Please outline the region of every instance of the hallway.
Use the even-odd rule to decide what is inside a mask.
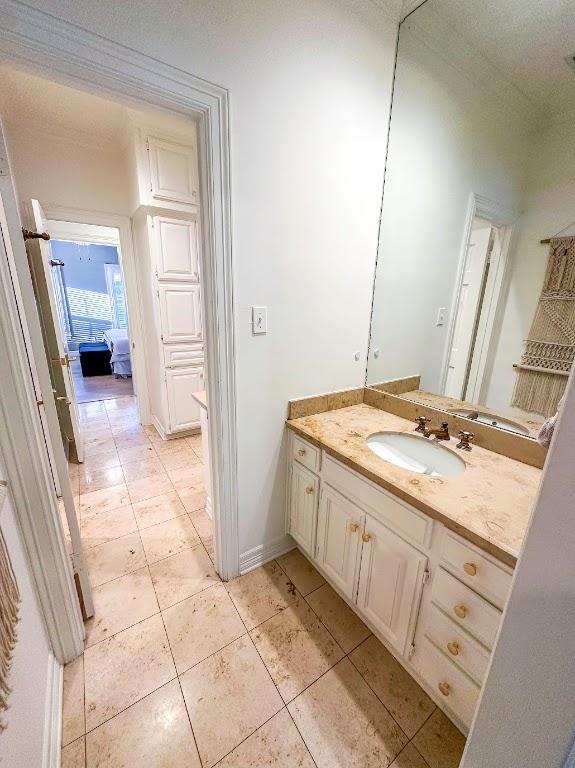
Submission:
[[[274,765],[283,768],[332,768],[354,766],[360,768],[457,768],[465,739],[297,550],[224,585],[214,570],[212,523],[205,511],[200,436],[162,442],[154,430],[140,427],[133,396],[81,405],[86,437],[86,462],[70,470],[94,592],[96,617],[87,623],[86,653],[65,668],[62,768],[185,768],[261,768]]]

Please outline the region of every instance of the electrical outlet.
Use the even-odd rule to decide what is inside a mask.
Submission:
[[[254,335],[267,334],[267,307],[261,306],[252,306],[252,334]]]

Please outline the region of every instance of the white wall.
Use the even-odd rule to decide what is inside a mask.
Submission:
[[[359,0],[253,0],[247,4],[225,0],[176,0],[168,5],[157,0],[142,0],[137,5],[106,0],[96,3],[85,0],[33,0],[32,5],[225,87],[230,91],[232,207],[236,313],[239,449],[240,551],[244,551],[283,535],[285,483],[283,437],[288,398],[363,384],[386,135],[397,23],[385,19],[375,3]],[[269,335],[251,337],[250,306],[260,304],[269,306]]]
[[[14,509],[9,497],[0,515],[0,523],[15,573],[22,599],[20,607],[20,620],[18,626],[18,640],[15,648],[9,682],[13,690],[9,698],[9,708],[5,715],[7,729],[0,736],[0,765],[4,768],[38,768],[43,765],[44,728],[48,689],[48,675],[52,668],[52,655],[44,623],[37,602],[25,556],[17,528]]]
[[[528,336],[548,262],[549,246],[540,244],[541,240],[561,232],[565,235],[575,235],[575,136],[573,120],[549,126],[538,135],[530,154],[528,185],[523,205],[523,213],[518,223],[516,244],[514,249],[508,296],[490,378],[487,384],[485,401],[493,408],[509,407],[516,378],[512,364],[519,361],[524,348],[523,341]]]
[[[472,193],[489,198],[507,208],[519,210],[523,189],[532,111],[506,81],[461,36],[438,16],[431,2],[406,21],[401,27],[385,187],[372,332],[372,349],[380,348],[379,357],[369,359],[368,382],[377,382],[421,373],[423,389],[439,391],[458,265],[462,253],[468,206]],[[435,325],[439,307],[446,307],[446,320],[443,326]]]

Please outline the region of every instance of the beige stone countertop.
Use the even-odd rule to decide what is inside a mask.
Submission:
[[[367,446],[366,437],[377,432],[394,432],[415,434],[413,422],[364,404],[360,404],[288,421],[289,428],[394,495],[419,509],[509,565],[514,567],[525,536],[540,480],[541,470],[476,446],[470,452],[455,450],[456,438],[440,444],[449,447],[466,462],[466,470],[457,476],[437,477],[415,473],[398,467],[376,456]]]
[[[207,410],[207,401],[206,390],[194,392],[193,391],[192,396],[198,403],[203,409]]]

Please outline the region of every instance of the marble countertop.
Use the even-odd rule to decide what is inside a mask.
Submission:
[[[368,405],[360,404],[287,421],[289,428],[394,495],[419,509],[509,565],[514,567],[526,533],[540,480],[541,470],[476,446],[469,452],[455,450],[456,438],[441,444],[453,450],[466,464],[466,470],[458,476],[435,477],[404,470],[376,456],[367,446],[366,438],[375,432],[386,431],[416,434],[412,422]]]
[[[200,391],[194,392],[193,391],[192,396],[198,403],[203,409],[207,410],[207,398],[205,389]]]

